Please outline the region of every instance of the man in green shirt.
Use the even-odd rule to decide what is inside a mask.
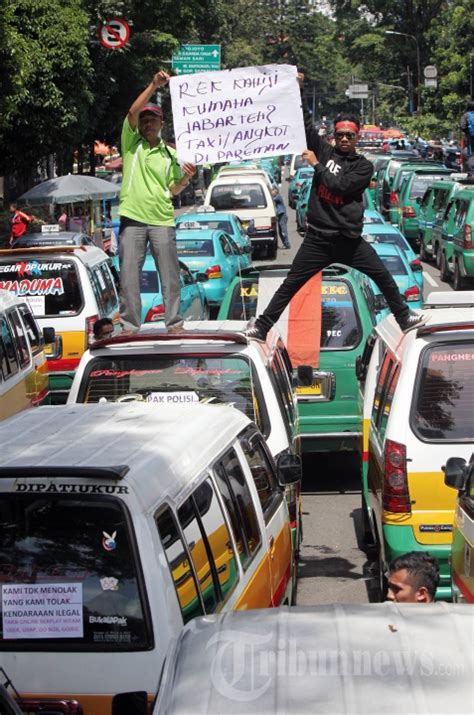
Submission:
[[[167,146],[160,136],[163,120],[162,109],[149,101],[152,95],[169,81],[169,75],[164,72],[157,72],[147,87],[132,104],[124,121],[121,140],[123,164],[123,175],[119,209],[121,219],[120,230],[120,313],[123,330],[137,331],[141,323],[140,273],[143,267],[148,242],[160,277],[165,307],[165,323],[169,332],[180,332],[183,322],[179,313],[180,299],[179,265],[177,256],[174,212],[171,197],[179,194],[188,184],[196,169],[194,165],[185,163],[181,169],[176,159],[175,151]]]

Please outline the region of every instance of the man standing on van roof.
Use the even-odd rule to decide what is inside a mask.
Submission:
[[[160,135],[163,122],[162,108],[149,101],[156,90],[169,82],[169,75],[162,71],[155,74],[149,85],[134,101],[123,124],[121,141],[123,164],[123,176],[119,207],[120,221],[120,312],[122,327],[126,330],[137,331],[141,323],[140,275],[145,259],[147,244],[149,244],[161,282],[166,312],[165,323],[169,332],[180,332],[183,322],[179,313],[180,298],[179,264],[177,255],[174,212],[171,197],[179,194],[189,183],[196,170],[194,165],[186,162],[181,169],[177,162],[175,152],[165,144]]]
[[[427,603],[434,601],[437,587],[439,582],[439,566],[436,559],[424,551],[412,551],[393,560],[389,566],[389,570],[387,600],[394,602]]]
[[[294,295],[311,277],[332,263],[340,263],[357,269],[369,276],[379,287],[401,329],[407,331],[425,322],[422,316],[410,311],[403,299],[394,280],[375,251],[361,236],[363,224],[363,192],[369,185],[373,172],[373,165],[365,158],[355,152],[360,128],[359,120],[351,114],[339,114],[335,123],[335,147],[331,146],[315,127],[309,110],[304,106],[304,112],[307,147],[302,156],[315,170],[308,204],[307,217],[308,228],[288,274],[263,313],[245,331],[247,337],[263,341],[268,331],[278,319]],[[302,86],[303,75],[299,74],[298,78]]]

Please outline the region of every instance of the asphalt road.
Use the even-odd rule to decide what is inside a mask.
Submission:
[[[365,553],[362,547],[361,530],[361,499],[358,456],[351,453],[333,453],[307,456],[304,460],[303,499],[303,542],[300,555],[297,605],[312,605],[338,603],[367,603],[376,598],[376,572],[373,555]],[[295,212],[288,207],[290,250],[279,249],[275,263],[291,263],[302,240],[296,230]],[[431,291],[450,290],[448,285],[440,282],[438,270],[425,263],[425,299]],[[288,184],[284,179],[280,190],[287,204]],[[268,261],[254,261],[257,265]]]

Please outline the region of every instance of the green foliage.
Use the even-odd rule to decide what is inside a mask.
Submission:
[[[366,82],[377,91],[375,106],[377,121],[397,122],[424,137],[445,135],[449,130],[456,129],[470,91],[470,61],[474,23],[471,0],[327,0],[333,14],[322,14],[313,0],[159,0],[0,0],[0,139],[3,149],[0,159],[0,173],[14,168],[26,178],[52,153],[72,159],[72,151],[97,139],[117,144],[124,115],[134,98],[158,69],[170,70],[171,54],[183,43],[221,44],[223,67],[229,68],[274,62],[295,64],[305,70],[307,96],[317,115],[331,115],[340,110],[360,111],[360,102],[346,98],[345,91],[352,78]],[[124,17],[131,26],[131,40],[122,50],[106,50],[97,39],[98,24],[112,17]],[[421,67],[434,63],[438,69],[438,89],[422,88],[422,115],[410,116],[407,112],[408,96],[418,81],[418,48]],[[168,93],[161,93],[167,118],[171,117]],[[403,34],[386,35],[387,30]]]

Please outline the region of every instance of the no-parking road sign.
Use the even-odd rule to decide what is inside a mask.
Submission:
[[[125,45],[128,41],[130,36],[130,29],[128,24],[123,18],[111,18],[99,26],[99,39],[102,45],[108,49],[119,49]]]

